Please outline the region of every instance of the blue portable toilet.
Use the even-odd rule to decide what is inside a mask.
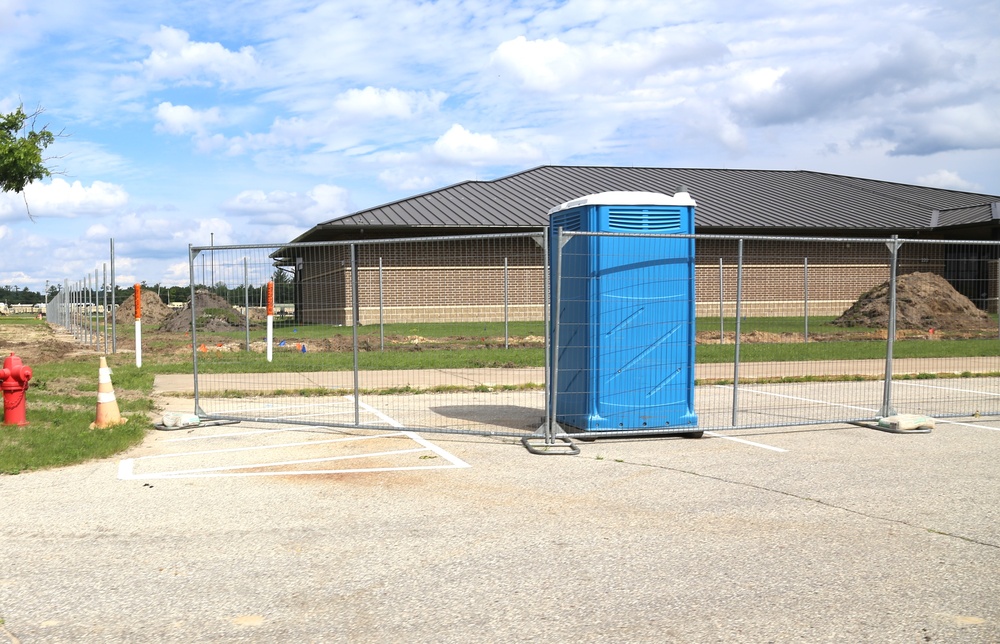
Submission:
[[[550,316],[553,340],[549,380],[554,383],[556,421],[563,425],[590,432],[641,430],[696,435],[697,417],[694,407],[695,292],[694,279],[694,239],[637,235],[694,234],[695,202],[683,188],[675,196],[646,192],[608,192],[581,197],[556,207],[549,212],[552,297],[559,296],[558,329],[555,310]],[[629,236],[570,236],[559,251],[559,230],[606,233],[633,233]]]

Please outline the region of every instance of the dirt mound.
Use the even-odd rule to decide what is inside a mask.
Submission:
[[[989,316],[951,286],[949,282],[937,274],[918,272],[897,277],[897,329],[967,330],[979,329],[991,324]],[[887,328],[889,319],[889,283],[885,282],[864,294],[842,315],[831,323],[847,327],[859,326]]]
[[[144,325],[159,326],[173,311],[161,299],[155,291],[141,289],[141,314]],[[116,322],[120,324],[132,323],[135,319],[135,300],[134,293],[119,305],[116,314]]]
[[[197,313],[197,328],[209,331],[225,331],[243,328],[245,324],[245,317],[230,305],[224,298],[206,290],[200,290],[195,293],[195,309]],[[184,308],[173,311],[163,322],[161,330],[172,332],[188,332],[191,328],[191,316],[190,301]],[[145,318],[145,308],[143,314]]]

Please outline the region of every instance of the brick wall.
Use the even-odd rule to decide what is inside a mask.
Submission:
[[[504,260],[507,264],[507,312],[510,320],[542,320],[544,251],[529,237],[373,244],[356,246],[361,324],[371,324],[379,322],[380,298],[385,322],[481,321],[504,321]],[[889,279],[890,255],[885,243],[745,241],[743,248],[742,314],[750,316],[802,316],[804,295],[808,294],[810,315],[839,315],[867,290]],[[344,245],[301,250],[304,262],[301,284],[302,304],[295,310],[301,323],[351,324],[352,302],[350,248]],[[721,258],[722,302],[724,315],[734,315],[737,285],[737,244],[736,240],[697,240],[696,271],[696,309],[699,316],[719,315]],[[945,275],[945,254],[942,246],[903,245],[898,264],[899,273],[927,271]],[[990,295],[996,298],[995,281]]]

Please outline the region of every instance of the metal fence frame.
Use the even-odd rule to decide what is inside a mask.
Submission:
[[[662,429],[645,430],[633,429],[567,434],[557,420],[559,404],[558,387],[558,370],[552,367],[551,346],[559,346],[561,289],[562,279],[561,270],[564,241],[576,236],[651,237],[683,238],[736,242],[738,249],[736,272],[735,358],[732,367],[732,418],[727,425],[717,424],[698,429],[717,430],[873,421],[894,414],[893,347],[897,332],[895,289],[900,249],[905,245],[925,245],[958,246],[972,243],[990,247],[993,254],[1000,257],[1000,242],[981,242],[887,238],[850,238],[725,235],[655,235],[651,234],[557,231],[558,244],[550,250],[548,230],[541,233],[525,233],[517,235],[477,235],[343,242],[314,242],[298,244],[227,246],[189,246],[189,266],[192,300],[195,296],[195,261],[199,254],[254,249],[275,251],[270,256],[300,248],[326,248],[338,246],[349,248],[352,304],[354,383],[354,422],[335,423],[331,426],[370,429],[386,429],[385,426],[361,423],[360,374],[358,338],[359,312],[357,252],[361,247],[374,244],[402,244],[464,240],[489,240],[530,237],[542,246],[544,254],[545,382],[543,420],[535,433],[528,437],[522,432],[446,427],[411,427],[419,431],[521,438],[529,448],[535,451],[529,441],[537,438],[548,448],[570,444],[573,436],[588,438],[661,435],[665,433]],[[743,244],[758,242],[786,242],[864,244],[884,244],[889,252],[891,296],[889,327],[887,331],[880,408],[876,414],[863,414],[847,418],[842,416],[760,424],[740,419],[740,393],[745,390],[741,382],[741,311],[744,274]],[[192,357],[194,376],[195,411],[204,417],[223,420],[261,420],[243,416],[206,412],[201,405],[196,312],[192,306]],[[802,261],[803,281],[804,341],[809,342],[808,316],[809,306],[809,260]],[[953,416],[1000,414],[999,409],[971,410],[957,410]],[[382,261],[379,257],[379,323],[382,328]],[[504,285],[505,337],[507,324],[507,265],[504,259]],[[720,257],[720,320],[723,315],[722,261]],[[1000,288],[996,288],[996,298],[1000,310]],[[724,330],[720,325],[720,342],[724,340]],[[380,338],[384,349],[384,332],[380,332]],[[296,424],[295,418],[281,421]],[[554,287],[550,289],[550,270]]]

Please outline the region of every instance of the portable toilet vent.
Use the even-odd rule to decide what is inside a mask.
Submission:
[[[656,236],[694,234],[695,201],[683,190],[673,196],[647,192],[605,192],[569,201],[549,211],[553,263],[551,272],[553,300],[558,292],[558,316],[551,314],[553,342],[550,381],[555,383],[555,417],[560,424],[585,431],[654,430],[661,433],[687,433],[698,425],[693,407],[695,327],[694,238]],[[559,251],[559,231],[634,233],[627,236],[571,235]]]

